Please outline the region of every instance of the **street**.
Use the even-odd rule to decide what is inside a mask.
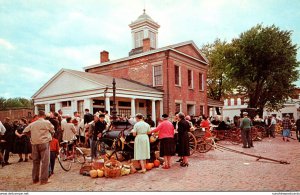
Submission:
[[[50,183],[46,185],[32,184],[31,175],[32,161],[17,163],[19,157],[15,154],[9,161],[14,164],[0,168],[0,191],[299,191],[300,189],[300,142],[290,139],[290,142],[285,143],[279,135],[275,138],[266,138],[261,141],[254,142],[254,148],[248,149],[243,149],[240,144],[236,146],[225,142],[218,142],[227,147],[252,154],[290,162],[290,164],[286,165],[263,160],[256,161],[256,158],[251,157],[226,151],[212,150],[207,153],[201,154],[197,152],[189,158],[190,163],[189,167],[181,168],[176,161],[178,157],[173,158],[173,165],[171,169],[165,170],[161,168],[157,168],[143,174],[139,173],[112,179],[110,178],[101,178],[93,179],[79,174],[79,165],[73,166],[70,172],[64,172],[56,161],[55,173],[50,179]]]

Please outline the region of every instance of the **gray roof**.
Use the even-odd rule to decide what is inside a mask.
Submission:
[[[71,73],[87,79],[98,83],[105,86],[112,88],[113,77],[105,75],[80,71],[73,70],[69,69],[63,69],[63,71],[69,72]],[[125,79],[117,78],[115,78],[116,84],[116,88],[120,88],[125,89],[140,91],[159,92],[163,92],[160,90],[137,82]]]

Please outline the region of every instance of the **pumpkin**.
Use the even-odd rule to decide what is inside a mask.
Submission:
[[[152,167],[153,168],[154,167],[154,163],[150,163],[150,164]]]
[[[95,178],[99,175],[98,174],[97,170],[92,170],[89,172],[91,177],[94,178]]]
[[[103,170],[99,170],[98,168],[97,173],[98,177],[103,177],[104,173]]]
[[[151,170],[152,168],[152,163],[147,163],[145,167],[147,170]]]
[[[160,161],[156,159],[155,161],[154,159],[153,165],[154,163],[154,167],[159,167],[160,165]]]

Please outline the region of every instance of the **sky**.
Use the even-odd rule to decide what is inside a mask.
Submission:
[[[257,24],[270,25],[274,24],[282,30],[293,31],[292,40],[294,44],[300,45],[300,0],[294,0],[158,0],[42,0],[0,0],[0,97],[10,98],[17,97],[29,98],[62,68],[81,70],[86,66],[99,63],[99,52],[105,50],[109,52],[110,60],[126,57],[132,48],[131,32],[128,25],[142,14],[144,7],[149,16],[161,26],[158,35],[158,48],[190,40],[194,41],[199,48],[204,44],[211,43],[217,38],[228,41],[238,37],[241,33],[248,30]],[[296,58],[300,61],[300,49]],[[296,84],[300,87],[300,79]]]

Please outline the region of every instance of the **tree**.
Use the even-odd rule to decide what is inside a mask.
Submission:
[[[255,108],[259,108],[261,111],[260,115],[265,107],[265,106],[270,110],[276,110],[282,107],[285,100],[292,94],[295,87],[294,83],[298,78],[298,74],[297,67],[300,65],[296,58],[297,52],[297,45],[292,44],[291,38],[292,32],[290,31],[284,31],[273,25],[265,27],[261,25],[256,25],[256,26],[241,34],[238,39],[234,39],[232,42],[233,49],[228,56],[231,62],[231,69],[230,73],[232,78],[239,84],[239,89],[247,94],[249,99],[248,107]]]
[[[32,101],[25,98],[10,98],[6,99],[2,97],[0,97],[0,110],[4,110],[14,108],[31,108],[33,106],[33,102]]]
[[[224,97],[232,93],[232,91],[235,87],[233,80],[229,77],[231,69],[230,64],[227,58],[228,54],[228,53],[232,51],[232,46],[224,41],[219,40],[221,39],[216,39],[213,44],[207,44],[203,46],[201,50],[205,54],[209,61],[209,67],[207,77],[208,96],[213,99],[216,100],[220,101],[222,97]]]
[[[232,50],[232,46],[224,41],[219,40],[221,39],[216,39],[213,44],[207,44],[203,46],[201,50],[205,54],[209,61],[209,67],[207,77],[207,89],[208,97],[212,98],[212,99],[220,101],[224,97],[232,93],[232,91],[236,86],[233,81],[228,75],[231,70],[229,61],[226,57]],[[220,113],[218,107],[216,110],[219,115]]]

